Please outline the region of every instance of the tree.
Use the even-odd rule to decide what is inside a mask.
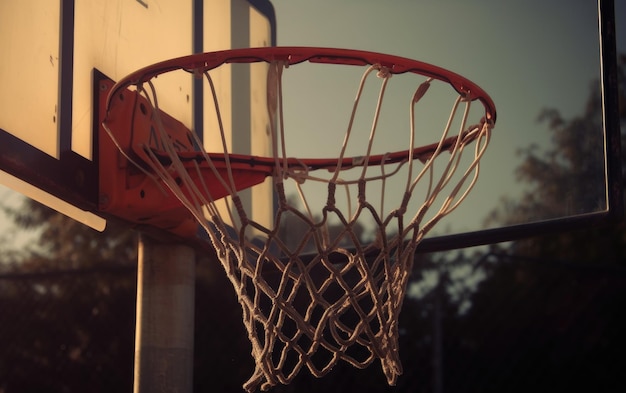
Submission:
[[[0,331],[0,391],[9,392],[123,391],[132,389],[132,376],[136,275],[136,237],[133,232],[114,223],[102,234],[88,228],[33,201],[25,200],[23,208],[9,212],[16,224],[24,229],[36,230],[38,237],[24,250],[7,254],[0,252],[2,262],[8,262],[0,278],[0,312],[3,322]]]
[[[456,384],[456,390],[472,391],[561,391],[580,390],[610,392],[624,384],[622,351],[626,344],[624,333],[626,322],[620,306],[626,299],[625,285],[626,281],[626,227],[621,223],[522,239],[505,246],[494,245],[485,253],[482,266],[487,276],[471,296],[471,309],[464,315],[459,315],[451,345],[457,361],[470,360],[462,372],[449,365],[450,382]],[[518,201],[507,200],[489,217],[502,225],[516,223],[523,217],[552,217],[603,208],[597,201],[605,198],[596,193],[601,184],[592,184],[602,172],[602,162],[588,158],[602,156],[599,141],[590,138],[587,130],[600,128],[599,102],[601,95],[596,81],[590,90],[586,110],[578,116],[567,118],[554,109],[544,109],[538,118],[552,134],[554,143],[546,147],[531,146],[520,151],[524,159],[517,172],[518,179],[530,185],[530,190]],[[619,57],[619,108],[623,142],[625,138],[626,104],[626,55]],[[571,190],[585,197],[569,201],[566,197]]]
[[[113,264],[117,266],[135,264],[137,252],[137,236],[134,231],[121,224],[114,221],[109,221],[103,233],[88,228],[76,221],[34,201],[25,198],[22,208],[9,210],[8,213],[18,227],[24,230],[36,230],[38,234],[36,242],[24,250],[20,258],[26,262],[20,265],[20,272],[28,269],[35,270],[40,266],[47,265],[53,261],[56,268],[64,269],[109,266]]]
[[[531,186],[519,201],[505,200],[502,205],[493,211],[489,219],[503,225],[518,223],[534,218],[554,218],[605,209],[604,181],[603,141],[597,137],[597,130],[602,128],[601,89],[598,81],[593,81],[585,110],[581,115],[566,119],[557,109],[547,108],[538,115],[538,121],[546,125],[552,136],[553,144],[544,148],[535,145],[519,150],[524,162],[516,170],[517,179]],[[623,224],[574,232],[562,232],[554,235],[515,241],[512,253],[528,255],[553,256],[591,260],[626,261],[626,229]],[[622,131],[622,146],[626,141],[626,55],[620,55],[618,64],[619,113]],[[622,172],[626,172],[626,160],[622,159]],[[574,194],[575,198],[567,197]]]

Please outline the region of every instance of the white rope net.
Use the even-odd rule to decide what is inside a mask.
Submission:
[[[201,164],[194,162],[194,170],[181,161],[160,120],[156,93],[152,83],[137,88],[153,106],[154,123],[170,160],[166,164],[146,147],[146,153],[150,158],[148,175],[159,179],[187,207],[207,233],[236,292],[243,311],[243,320],[251,343],[256,369],[244,388],[249,392],[291,382],[303,367],[317,377],[325,375],[339,362],[343,361],[362,369],[378,359],[389,384],[394,385],[402,371],[398,345],[398,320],[417,245],[439,220],[457,208],[475,184],[479,173],[479,162],[488,144],[491,125],[484,121],[472,126],[466,124],[471,102],[460,96],[456,97],[440,139],[426,154],[414,154],[416,129],[414,108],[434,81],[428,78],[416,88],[410,103],[410,125],[409,146],[404,159],[394,164],[369,164],[380,111],[391,75],[384,67],[375,65],[367,68],[361,80],[336,166],[323,177],[305,165],[288,165],[282,97],[283,64],[275,62],[268,65],[268,98],[275,166],[272,178],[277,205],[274,222],[268,227],[250,218],[236,189],[232,171],[225,175],[216,168],[211,155],[204,151],[199,153],[205,161]],[[367,146],[361,157],[351,159],[357,168],[342,168],[364,84],[375,74],[380,85]],[[231,196],[226,199],[227,209],[220,209],[205,183],[197,184],[189,173],[195,170],[200,179],[221,183]],[[228,149],[218,101],[211,75],[203,72],[213,95],[226,167],[230,168]],[[315,191],[325,193],[325,203],[320,213],[312,211],[309,197],[302,186],[311,182],[322,184]],[[306,229],[295,242],[287,242],[280,235],[295,221]],[[385,195],[402,194],[399,205],[385,211]],[[399,173],[406,177],[403,189],[390,188],[388,180]],[[363,222],[376,233],[365,242],[360,232]],[[417,207],[410,212],[418,183],[423,185]],[[202,164],[210,169],[212,180],[200,175]],[[286,186],[296,189],[297,198],[289,197]],[[458,135],[451,132],[452,124],[459,124]],[[442,161],[439,172],[434,170],[436,159]],[[202,146],[195,133],[191,132],[197,146]],[[345,196],[348,206],[336,203]],[[378,196],[375,203],[370,201],[372,192]],[[469,162],[462,170],[460,163]]]

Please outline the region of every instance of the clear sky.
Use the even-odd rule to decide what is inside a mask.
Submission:
[[[515,181],[514,171],[520,161],[515,151],[532,144],[545,146],[550,142],[546,127],[535,122],[541,110],[548,107],[558,109],[567,118],[581,113],[588,95],[590,81],[599,76],[599,49],[597,27],[597,6],[594,0],[578,0],[556,1],[530,0],[511,1],[491,0],[463,1],[459,0],[427,1],[396,0],[390,1],[358,0],[272,0],[277,16],[278,46],[316,46],[361,49],[398,55],[438,65],[465,76],[482,86],[495,101],[499,117],[488,151],[482,162],[480,179],[470,198],[442,224],[442,231],[458,232],[480,228],[484,218],[503,196],[516,197],[523,187]],[[287,103],[295,102],[285,112],[287,124],[295,123],[312,133],[321,134],[326,117],[338,115],[295,103],[300,94],[314,94],[305,89],[287,97]],[[304,144],[297,139],[292,149],[305,157],[328,154],[330,137],[323,136]],[[335,85],[330,85],[330,98],[348,88],[351,93],[357,86],[348,84],[338,75]],[[619,19],[619,51],[626,51],[625,20]],[[616,1],[616,15],[626,16],[624,2]],[[304,124],[297,121],[305,116],[312,111],[316,117]],[[406,137],[403,132],[389,134],[389,139]],[[312,75],[311,88],[318,81]],[[439,131],[435,130],[431,138],[436,139]],[[598,138],[602,138],[602,130],[598,130]],[[398,139],[401,146],[406,139]]]

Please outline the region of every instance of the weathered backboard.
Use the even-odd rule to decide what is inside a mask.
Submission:
[[[193,53],[233,48],[274,45],[351,48],[393,54],[438,65],[471,79],[491,94],[499,112],[490,147],[482,161],[480,180],[468,199],[436,228],[436,236],[423,242],[423,249],[446,249],[508,240],[524,235],[610,220],[622,216],[622,208],[616,70],[616,53],[626,53],[624,3],[607,0],[554,1],[524,0],[505,2],[496,0],[403,2],[311,0],[233,1],[106,1],[42,0],[33,2],[1,2],[0,7],[0,48],[5,59],[0,65],[0,181],[93,227],[102,228],[105,222],[98,214],[98,167],[94,155],[94,69],[114,81],[150,63]],[[299,125],[291,131],[289,151],[303,157],[331,156],[341,134],[324,126],[327,119],[348,119],[348,106],[337,105],[338,93],[352,95],[355,84],[348,84],[341,74],[317,74],[313,65],[310,73],[303,73],[299,89],[285,91],[285,122]],[[253,97],[264,92],[265,76],[235,66],[223,72],[223,93],[231,105],[222,109],[236,134],[231,137],[239,151],[262,155],[267,149],[265,108]],[[162,105],[168,113],[201,133],[212,115],[204,114],[208,92],[186,75],[170,82],[174,91]],[[271,221],[273,202],[268,187],[250,191],[244,198]],[[305,95],[326,105],[316,107],[299,98]],[[596,150],[574,150],[576,139]],[[570,130],[581,133],[570,142],[562,139]],[[533,157],[546,167],[536,174],[539,165],[527,166]],[[405,106],[387,94],[390,105]],[[389,130],[389,142],[397,135]],[[572,126],[583,121],[586,128]],[[404,111],[398,121],[406,122]],[[552,182],[558,189],[547,189]]]
[[[273,45],[275,30],[273,10],[268,0],[219,0],[207,2],[200,0],[135,1],[109,0],[104,1],[40,0],[29,2],[1,2],[0,7],[0,49],[4,58],[0,66],[0,182],[97,229],[103,229],[106,223],[98,213],[98,180],[97,145],[94,105],[94,75],[105,75],[114,82],[137,69],[162,60],[194,53],[233,48]],[[265,75],[260,79],[239,66],[220,74],[221,94],[235,104],[223,109],[224,121],[236,123],[236,128],[249,130],[251,122],[262,121],[255,117],[259,110],[249,96],[265,85]],[[189,127],[201,132],[205,121],[202,104],[205,93],[187,73],[168,81],[177,92],[163,103],[168,112]],[[236,142],[245,149],[260,148],[268,145],[249,133],[237,135]],[[254,202],[263,204],[263,214],[269,214],[264,206],[271,206],[271,194],[259,195],[264,191],[256,191]],[[267,116],[263,107],[262,118]]]

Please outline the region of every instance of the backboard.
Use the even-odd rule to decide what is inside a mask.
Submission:
[[[615,19],[626,16],[623,3],[606,0],[501,2],[496,0],[432,2],[339,2],[330,0],[216,1],[108,1],[42,0],[31,4],[3,2],[0,6],[0,47],[6,59],[0,66],[0,181],[98,229],[106,223],[98,212],[98,171],[94,133],[94,70],[114,81],[148,64],[192,53],[243,47],[282,45],[350,48],[393,54],[438,65],[469,78],[488,92],[498,107],[498,120],[488,152],[483,159],[478,184],[462,206],[438,225],[435,237],[423,241],[423,250],[447,249],[503,241],[538,232],[586,225],[622,217],[622,206],[615,52],[626,53],[623,26],[615,35]],[[342,73],[329,74],[313,69],[293,78],[301,87],[285,93],[287,123],[297,123],[289,150],[303,157],[327,156],[337,136],[320,122],[349,117],[338,93],[354,94]],[[231,138],[238,151],[261,155],[270,148],[266,139],[267,115],[258,97],[264,93],[266,75],[233,65],[221,74],[223,93],[230,105],[222,110],[233,129],[246,131]],[[556,162],[544,172],[556,175],[557,167],[572,170],[563,176],[586,186],[564,183],[550,195],[540,192],[551,179],[538,183],[524,172],[525,158],[545,158],[560,149],[554,127],[575,123],[577,119],[590,120],[583,136],[598,143],[591,154],[576,153],[570,162]],[[181,80],[162,81],[173,89],[163,104],[169,114],[201,134],[213,120],[206,110],[209,92],[187,75]],[[243,194],[246,202],[257,207],[253,210],[271,220],[273,204],[270,188],[261,186]],[[543,201],[550,201],[559,208],[528,209]],[[508,214],[505,219],[490,219],[495,209]],[[389,142],[403,143],[390,131]],[[598,91],[599,100],[589,100]]]
[[[42,0],[28,3],[6,2],[0,4],[0,46],[4,59],[0,69],[0,182],[22,193],[99,230],[104,228],[106,221],[98,211],[98,180],[97,143],[94,105],[96,76],[105,77],[115,81],[139,68],[158,61],[193,53],[233,48],[272,45],[275,40],[275,26],[273,10],[268,0],[223,0],[204,2],[200,0],[136,1],[108,1]],[[221,92],[233,105],[223,109],[224,122],[233,122],[236,129],[251,129],[250,124],[262,122],[266,111],[258,111],[251,97],[266,82],[242,67],[234,67],[220,75]],[[201,134],[205,121],[202,103],[205,93],[200,85],[194,84],[193,77],[187,75],[168,82],[177,92],[164,104],[171,115]],[[254,134],[239,134],[233,141],[245,150],[256,149],[259,155],[267,145]],[[247,203],[261,203],[265,214],[265,206],[271,206],[271,194],[261,195],[266,189],[248,192]]]

